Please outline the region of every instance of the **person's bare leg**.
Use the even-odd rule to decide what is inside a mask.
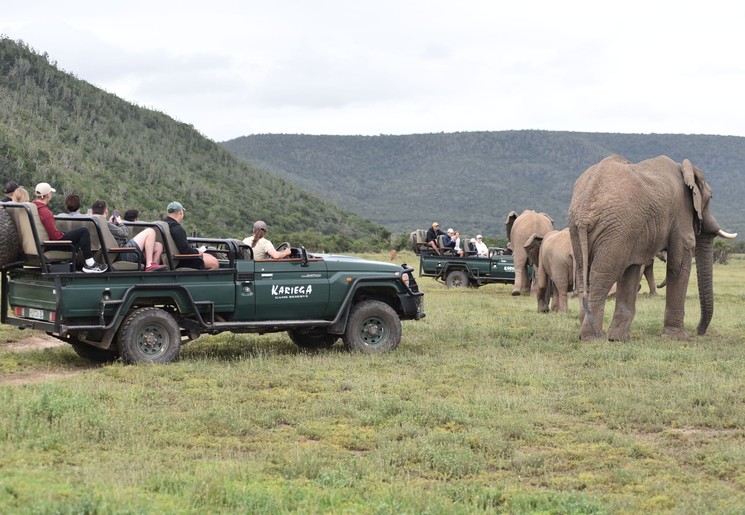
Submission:
[[[219,267],[219,263],[216,257],[210,254],[206,253],[204,253],[202,257],[203,257],[205,269],[218,269]]]
[[[163,246],[161,242],[155,241],[154,245],[153,262],[157,264],[161,264],[161,257],[163,253]]]
[[[154,249],[156,241],[154,229],[151,228],[147,228],[135,236],[133,239],[137,244],[143,253],[145,260],[145,265],[148,266],[154,263],[159,264],[154,259]]]

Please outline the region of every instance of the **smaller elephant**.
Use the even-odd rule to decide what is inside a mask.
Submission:
[[[551,231],[542,236],[535,233],[526,241],[524,247],[534,267],[538,302],[538,312],[549,312],[549,305],[552,312],[568,313],[568,293],[574,289],[575,281],[575,265],[569,229],[566,228],[560,231]]]
[[[649,288],[649,296],[658,296],[657,289],[660,288],[664,288],[666,284],[666,279],[658,285],[656,284],[654,276],[654,258],[641,266],[640,275],[640,281],[645,277]],[[667,259],[667,252],[663,250],[657,253],[655,256],[665,263]],[[617,284],[614,283],[607,296],[609,298],[614,298],[616,293]],[[641,289],[641,284],[640,284],[637,291]]]
[[[514,211],[510,212],[505,223],[508,240],[512,243],[515,272],[515,282],[511,295],[516,296],[523,294],[531,294],[531,282],[528,272],[528,258],[524,246],[529,237],[534,234],[542,236],[553,230],[553,219],[545,213],[539,213],[533,210],[525,210],[519,215]]]

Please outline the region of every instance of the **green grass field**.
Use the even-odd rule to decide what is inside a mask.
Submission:
[[[428,317],[418,322],[405,322],[401,346],[393,353],[371,356],[346,353],[340,348],[310,354],[295,347],[285,334],[206,336],[183,347],[180,362],[162,366],[89,366],[66,347],[20,352],[8,351],[8,343],[30,335],[8,327],[0,327],[0,513],[435,513],[745,513],[745,256],[734,256],[728,265],[715,266],[715,314],[707,336],[684,342],[660,338],[665,297],[650,298],[643,284],[630,343],[578,342],[578,300],[570,300],[570,315],[537,314],[535,298],[510,297],[511,285],[488,285],[476,290],[449,290],[428,278],[420,278]],[[689,286],[686,327],[694,335],[699,312],[694,272]],[[414,254],[402,253],[398,261],[416,262]],[[664,277],[663,263],[656,262],[658,282]],[[67,373],[51,380],[39,380],[44,374]],[[387,254],[363,256],[388,261]],[[613,305],[606,309],[606,328]]]

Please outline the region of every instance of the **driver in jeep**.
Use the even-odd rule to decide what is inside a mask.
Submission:
[[[256,221],[253,227],[253,232],[252,236],[246,238],[242,241],[252,248],[254,259],[259,260],[271,258],[277,259],[286,257],[290,255],[293,250],[289,247],[285,248],[281,251],[277,251],[271,242],[265,238],[267,231],[267,226],[264,221]]]

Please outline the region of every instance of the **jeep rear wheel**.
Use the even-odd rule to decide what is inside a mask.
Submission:
[[[288,335],[293,342],[299,347],[306,349],[327,349],[332,347],[338,338],[338,335],[331,334],[323,330],[317,329],[312,330],[288,330]]]
[[[448,274],[446,278],[446,286],[449,288],[463,288],[469,286],[469,282],[468,275],[463,271],[453,271]]]
[[[177,359],[180,349],[181,339],[179,327],[173,317],[162,309],[151,307],[145,307],[133,311],[125,320],[119,332],[118,345],[119,351],[124,361],[128,363],[167,363]]]
[[[346,348],[350,351],[366,353],[374,353],[394,350],[399,345],[402,331],[401,322],[396,312],[386,303],[379,301],[368,300],[355,305],[350,313],[343,339]]]

